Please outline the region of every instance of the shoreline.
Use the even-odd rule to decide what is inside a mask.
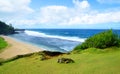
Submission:
[[[41,48],[28,43],[16,40],[16,39],[6,36],[0,36],[2,37],[6,40],[4,41],[7,41],[8,45],[3,51],[3,52],[0,53],[0,58],[4,59],[8,59],[14,57],[18,55],[22,55],[36,52],[44,51],[45,50]]]
[[[43,50],[47,50],[46,49],[33,43],[32,43],[18,39],[14,37],[8,36],[6,36],[18,42],[20,42],[26,44],[31,45],[35,47],[39,48]]]

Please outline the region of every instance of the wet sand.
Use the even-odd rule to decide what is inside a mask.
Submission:
[[[34,46],[31,44],[25,43],[14,39],[7,36],[2,36],[7,42],[9,45],[5,48],[3,52],[0,53],[0,58],[7,59],[14,57],[18,55],[22,55],[26,54],[31,53],[42,51],[44,50],[36,46]]]

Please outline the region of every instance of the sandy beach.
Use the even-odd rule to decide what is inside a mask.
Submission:
[[[29,44],[19,41],[16,40],[7,36],[2,36],[8,43],[9,44],[8,47],[5,48],[3,52],[0,53],[0,58],[7,59],[14,57],[18,55],[22,55],[35,52],[43,51],[44,50],[36,46],[34,46],[30,44]]]

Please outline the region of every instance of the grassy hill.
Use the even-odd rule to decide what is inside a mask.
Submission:
[[[112,48],[107,48],[103,50],[95,49],[97,48],[92,48],[85,50],[79,54],[78,53],[76,54],[72,54],[66,55],[68,54],[62,55],[64,56],[55,57],[51,59],[43,61],[40,61],[40,55],[38,54],[34,54],[28,57],[24,57],[10,62],[8,62],[0,66],[0,74],[120,74],[120,48],[116,47],[110,47]],[[76,63],[65,64],[61,64],[57,63],[57,59],[61,57],[63,57],[72,58],[75,62]],[[98,53],[93,53],[95,52],[100,52]]]
[[[0,38],[0,53],[3,49],[4,48],[8,45],[6,41],[1,37]]]

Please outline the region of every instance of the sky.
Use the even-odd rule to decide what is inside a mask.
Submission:
[[[120,0],[0,0],[0,20],[6,22],[7,24],[11,24],[16,28],[56,28],[63,28],[70,29],[68,28],[77,29],[120,29]]]

